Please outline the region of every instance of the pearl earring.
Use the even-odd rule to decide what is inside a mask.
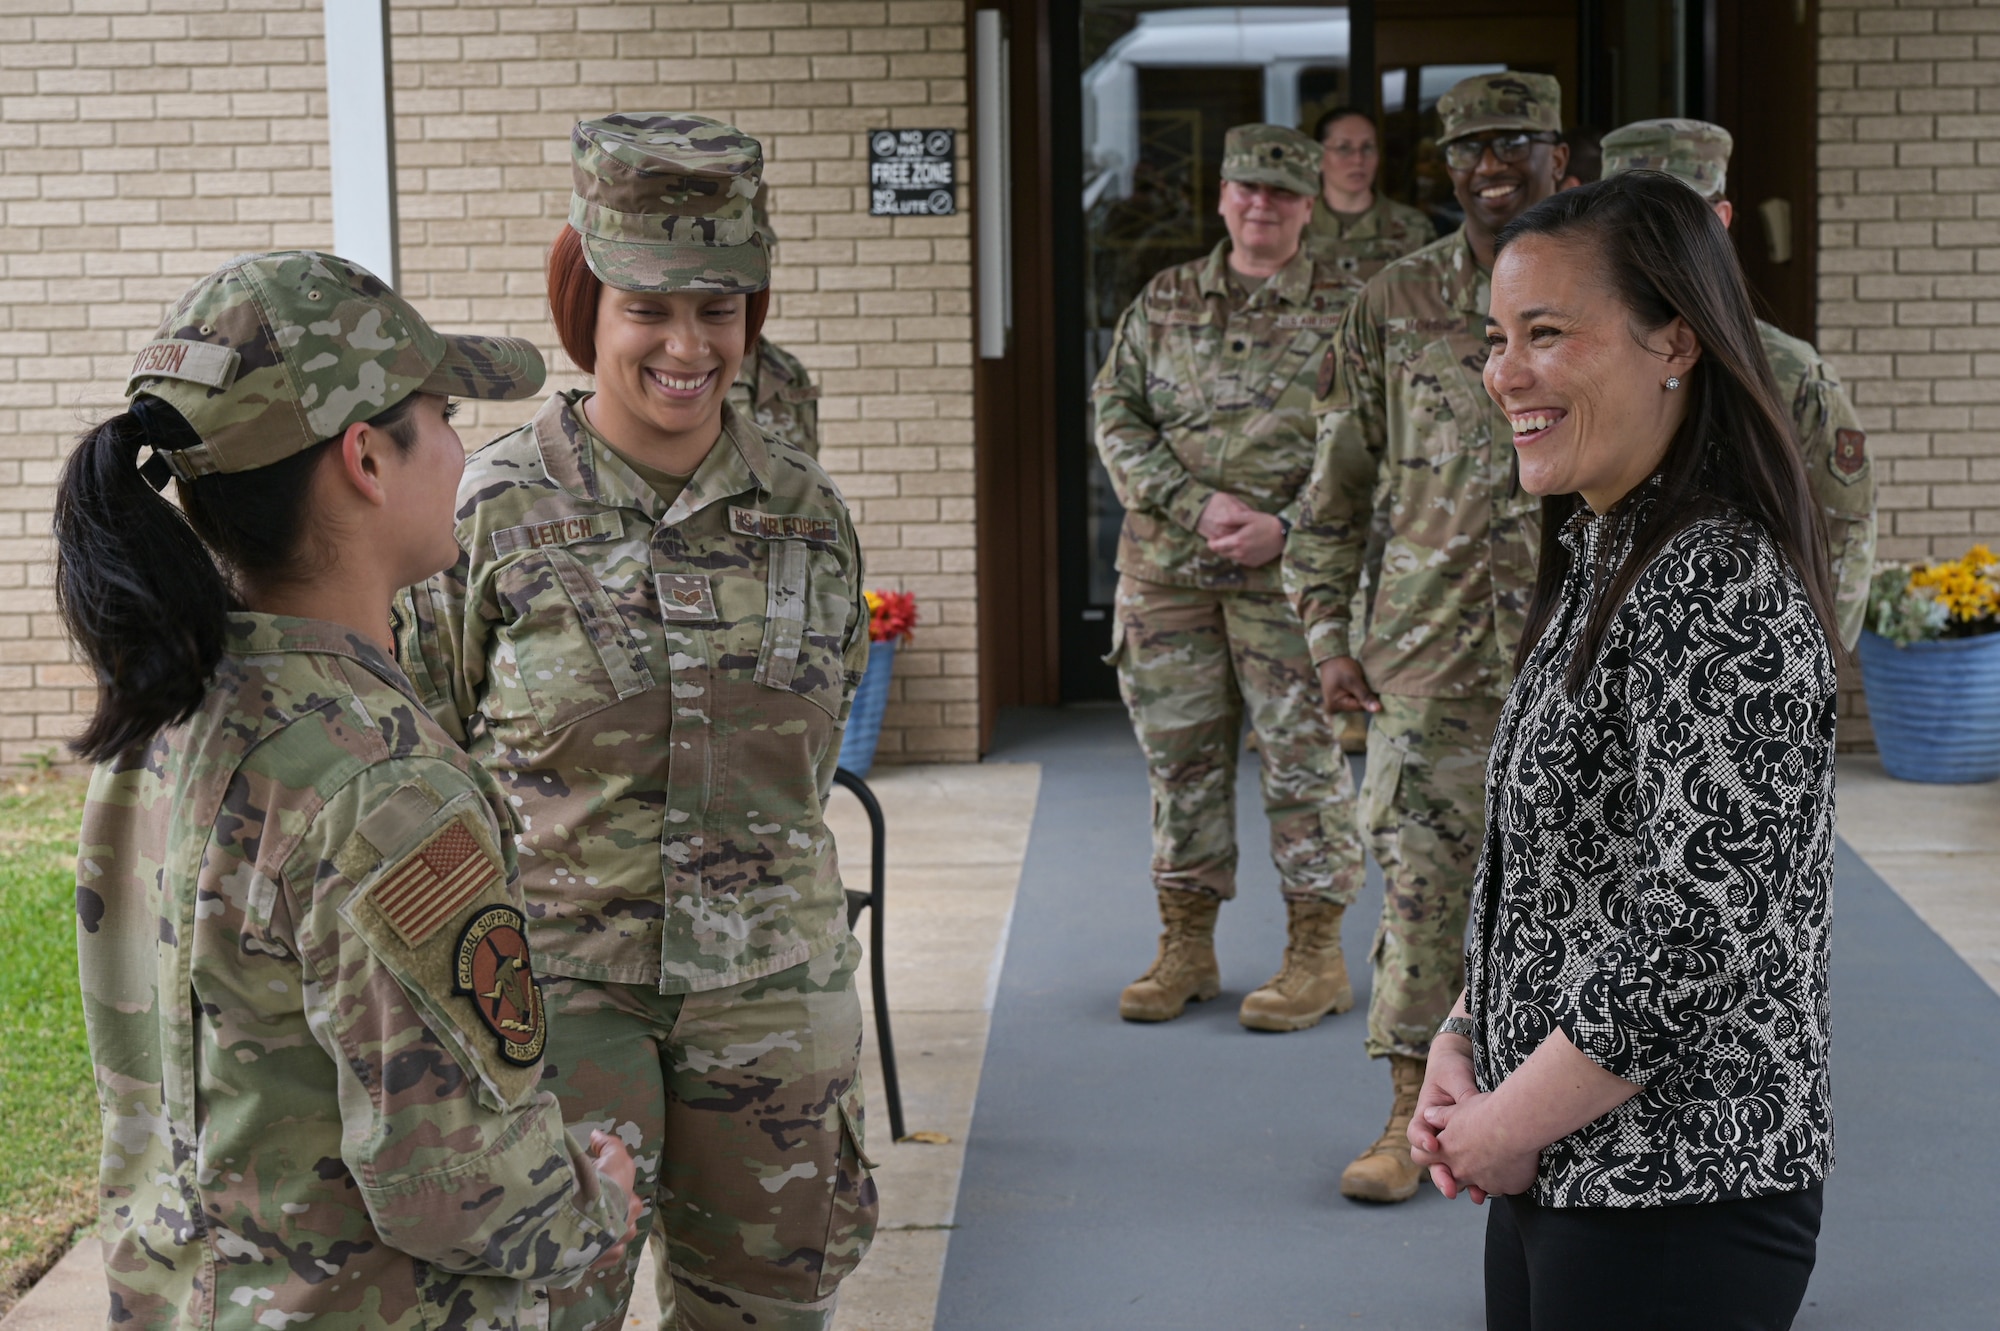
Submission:
[[[1665,388],[1670,391],[1680,388],[1681,380],[1677,377],[1669,377],[1665,382]]]

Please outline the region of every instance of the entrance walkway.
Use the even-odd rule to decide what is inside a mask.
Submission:
[[[1348,1326],[1433,1331],[1481,1327],[1480,1249],[1484,1212],[1426,1189],[1404,1207],[1367,1209],[1337,1196],[1338,1170],[1379,1131],[1387,1102],[1387,1074],[1361,1055],[1366,968],[1357,965],[1358,1010],[1300,1034],[1259,1036],[1236,1026],[1234,1005],[1276,966],[1283,918],[1249,763],[1238,786],[1244,856],[1238,900],[1225,909],[1219,934],[1224,996],[1163,1027],[1126,1026],[1115,1015],[1116,992],[1148,963],[1157,930],[1146,880],[1148,807],[1140,759],[1122,712],[1108,708],[1010,715],[995,757],[1042,764],[1041,791],[993,1019],[936,1321],[939,1330],[1251,1331]],[[1928,1331],[1988,1331],[2000,1323],[2000,1289],[1989,1279],[1993,1236],[2000,1233],[2000,1156],[1990,1148],[1989,1115],[2000,1102],[2000,999],[1855,853],[1843,845],[1837,868],[1833,987],[1839,1165],[1830,1184],[1820,1259],[1800,1331],[1921,1327]],[[1345,932],[1351,958],[1365,958],[1380,888],[1372,879]]]

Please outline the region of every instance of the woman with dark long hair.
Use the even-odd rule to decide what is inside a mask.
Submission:
[[[1499,1331],[1714,1327],[1776,1331],[1792,1324],[1814,1262],[1823,1180],[1833,1159],[1828,1083],[1827,925],[1833,854],[1834,618],[1821,526],[1756,331],[1744,282],[1723,227],[1691,190],[1666,175],[1639,171],[1547,199],[1499,234],[1484,382],[1513,424],[1522,487],[1545,498],[1540,568],[1517,671],[1489,759],[1487,828],[1468,948],[1468,986],[1434,1047],[1411,1143],[1444,1192],[1496,1198],[1485,1249],[1489,1328]]]
[[[460,489],[461,564],[413,591],[401,653],[438,712],[507,791],[521,818],[522,877],[551,1020],[550,1085],[571,1115],[632,1144],[647,1209],[640,1231],[659,1235],[667,1267],[667,1325],[689,1328],[823,1328],[873,1233],[877,1199],[862,1146],[861,1017],[841,879],[825,814],[848,707],[869,650],[858,541],[847,506],[816,461],[737,414],[726,399],[768,309],[769,260],[751,214],[762,171],[762,145],[734,128],[697,115],[611,115],[574,126],[572,210],[547,259],[549,302],[563,347],[593,387],[551,395],[532,422],[474,454]],[[641,1254],[635,1246],[624,1266],[554,1296],[553,1331],[620,1329]]]
[[[331,1331],[543,1325],[539,1285],[620,1260],[638,1212],[632,1159],[618,1141],[599,1133],[588,1156],[567,1135],[554,1095],[540,1087],[545,1027],[514,878],[510,812],[495,785],[438,729],[389,655],[394,593],[456,559],[451,513],[463,456],[447,397],[516,398],[535,392],[544,377],[538,353],[515,339],[440,335],[376,277],[329,254],[290,252],[240,257],[189,290],[137,357],[124,410],[86,431],[62,471],[55,511],[58,604],[73,641],[100,683],[95,713],[75,748],[93,762],[76,878],[82,988],[104,1132],[101,1190],[113,1327],[241,1329],[308,1323]]]

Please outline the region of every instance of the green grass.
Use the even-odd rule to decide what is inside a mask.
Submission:
[[[74,856],[84,788],[82,780],[44,775],[0,781],[0,959],[0,1126],[8,1145],[0,1154],[0,1311],[67,1248],[77,1228],[92,1219],[100,1127],[78,988],[74,914]]]

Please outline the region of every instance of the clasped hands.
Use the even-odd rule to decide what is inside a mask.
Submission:
[[[1258,510],[1233,494],[1217,490],[1205,503],[1196,526],[1196,533],[1205,538],[1212,552],[1248,567],[1261,567],[1277,559],[1282,553],[1285,541],[1284,526],[1277,517]]]
[[[1428,1169],[1433,1183],[1449,1199],[1463,1194],[1479,1205],[1490,1195],[1509,1195],[1527,1192],[1536,1179],[1541,1147],[1513,1141],[1502,1114],[1496,1112],[1496,1094],[1478,1092],[1468,1045],[1461,1040],[1440,1039],[1433,1044],[1416,1112],[1407,1130],[1413,1163]]]

